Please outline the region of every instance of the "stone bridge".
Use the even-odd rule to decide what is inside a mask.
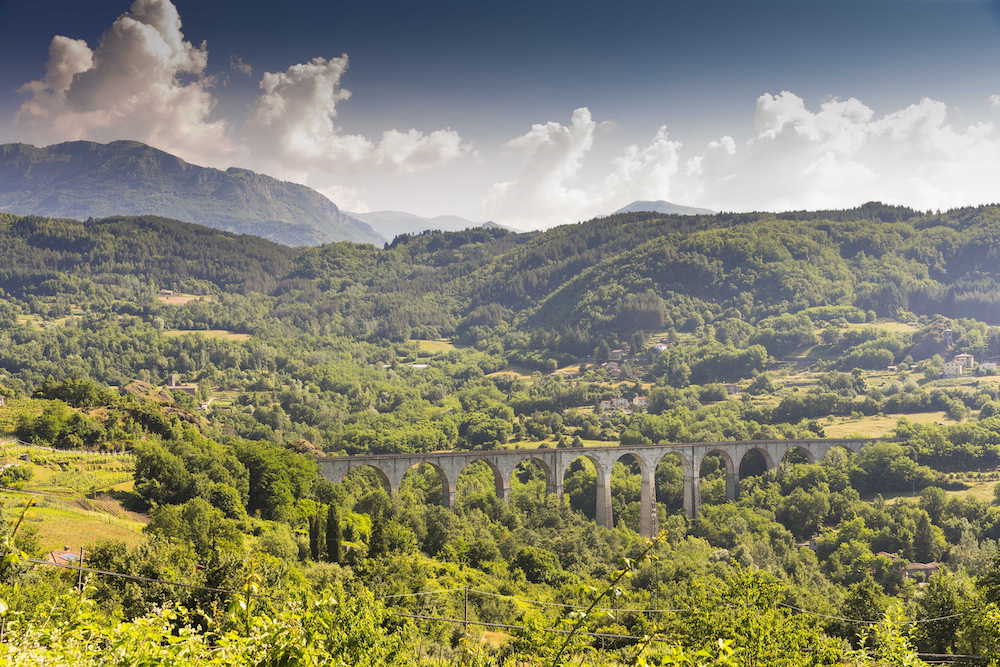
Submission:
[[[684,508],[689,517],[695,517],[700,507],[699,479],[702,462],[710,455],[718,455],[726,469],[726,495],[735,500],[739,482],[749,461],[756,470],[777,468],[790,452],[797,452],[809,462],[818,462],[835,446],[856,453],[863,445],[887,440],[873,439],[813,439],[698,443],[677,443],[654,445],[551,449],[514,449],[329,457],[319,459],[320,472],[330,481],[341,482],[349,471],[363,467],[374,469],[388,492],[393,493],[398,490],[407,471],[420,464],[430,464],[440,476],[445,491],[444,503],[450,507],[454,502],[458,477],[466,466],[479,461],[485,462],[493,472],[498,498],[508,498],[514,470],[521,462],[536,462],[545,472],[548,492],[562,498],[564,478],[571,464],[582,457],[593,462],[597,475],[596,520],[602,525],[612,528],[611,472],[615,463],[622,459],[637,464],[641,472],[640,532],[647,537],[658,533],[655,491],[655,469],[664,456],[676,456],[684,471]]]

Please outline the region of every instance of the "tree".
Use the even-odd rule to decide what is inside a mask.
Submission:
[[[957,633],[962,621],[960,614],[965,601],[973,599],[974,590],[967,576],[953,573],[937,572],[930,579],[922,595],[918,600],[918,609],[917,620],[934,618],[939,619],[932,623],[918,623],[916,627],[918,644],[921,650],[933,653],[947,653],[953,649],[957,638]]]
[[[309,515],[308,522],[308,533],[310,553],[312,559],[317,562],[320,558],[320,551],[319,547],[320,537],[319,515]]]
[[[917,520],[913,543],[914,558],[920,562],[929,562],[936,561],[941,555],[946,545],[945,540],[940,528],[932,524],[926,511],[920,511]]]
[[[329,562],[342,563],[342,535],[340,523],[335,502],[331,503],[328,508],[327,515],[326,538],[327,559]]]
[[[864,577],[848,589],[847,596],[841,606],[839,615],[846,619],[834,622],[833,629],[835,633],[850,640],[856,646],[860,645],[865,639],[859,632],[865,628],[864,624],[859,625],[856,621],[876,621],[882,618],[886,608],[885,596],[882,590],[870,573],[865,573]]]
[[[148,501],[156,503],[177,504],[182,503],[194,496],[194,480],[181,458],[170,452],[159,443],[147,443],[137,449],[134,475],[136,492]]]

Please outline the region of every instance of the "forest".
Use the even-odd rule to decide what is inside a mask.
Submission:
[[[1000,282],[999,206],[931,213],[873,203],[852,210],[683,216],[630,213],[524,234],[493,228],[399,236],[383,248],[345,243],[302,249],[149,216],[79,221],[0,214],[0,549],[0,653],[11,664],[818,665],[996,664],[1000,659]],[[669,456],[656,468],[657,538],[639,536],[640,471],[624,459],[612,474],[613,528],[595,524],[596,471],[582,455],[569,469],[560,498],[546,493],[545,471],[527,463],[516,470],[509,499],[499,499],[485,463],[463,470],[453,508],[431,466],[412,468],[395,494],[363,468],[335,485],[317,473],[319,456],[513,448],[532,449],[849,436],[880,438],[854,455],[839,449],[815,463],[791,457],[770,469],[741,470],[737,500],[727,499],[725,467],[710,456],[699,471],[702,509],[695,519],[683,514],[684,469]]]

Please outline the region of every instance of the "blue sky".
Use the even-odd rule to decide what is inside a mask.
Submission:
[[[132,14],[141,18],[175,8],[191,51],[171,64],[163,83],[176,89],[164,105],[173,116],[142,121],[161,112],[152,104],[135,106],[135,95],[152,94],[118,78],[108,61],[142,62],[131,49],[157,50],[131,32],[101,58],[108,71],[88,77],[106,107],[78,90],[16,93],[24,83],[44,79],[51,40],[61,34],[97,51],[103,35],[130,7],[130,1],[0,1],[0,139],[48,143],[68,138],[143,139],[201,164],[248,166],[315,186],[348,208],[405,209],[421,214],[456,213],[477,219],[488,217],[527,227],[567,222],[625,204],[629,198],[663,198],[718,208],[779,208],[783,206],[850,205],[873,195],[929,208],[990,199],[989,179],[1000,175],[1000,141],[991,125],[1000,121],[992,96],[1000,93],[1000,2],[967,0],[770,0],[604,3],[550,2],[259,3],[243,1],[138,0]],[[350,99],[301,98],[302,84],[352,92]],[[267,97],[259,86],[264,73],[286,74]],[[314,107],[304,118],[275,118],[276,109],[306,109]],[[14,119],[27,101],[36,102],[33,119]],[[290,69],[316,58],[327,64],[293,74]],[[762,171],[787,181],[785,188],[760,180]],[[821,104],[834,99],[858,102],[822,111]],[[231,69],[236,57],[252,67],[250,75]],[[328,64],[347,53],[349,66]],[[76,46],[65,62],[83,57]]]

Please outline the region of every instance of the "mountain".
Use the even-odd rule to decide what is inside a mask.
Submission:
[[[455,215],[444,215],[428,218],[405,212],[388,210],[363,213],[349,213],[349,215],[365,222],[371,226],[375,231],[388,240],[392,239],[402,234],[414,234],[426,230],[457,231],[484,226],[503,229],[507,228],[492,222],[475,222]]]
[[[251,234],[288,245],[316,245],[336,241],[350,241],[382,245],[384,240],[367,224],[341,212],[333,202],[308,187],[239,168],[220,170],[190,164],[171,154],[135,141],[117,141],[106,144],[76,141],[41,148],[24,144],[0,144],[0,211],[76,219],[128,215],[153,215],[182,220],[241,234]]]
[[[681,205],[676,204],[662,200],[652,201],[643,201],[639,200],[633,202],[622,208],[615,211],[615,214],[639,212],[652,212],[675,215],[713,215],[715,212],[711,210]]]

